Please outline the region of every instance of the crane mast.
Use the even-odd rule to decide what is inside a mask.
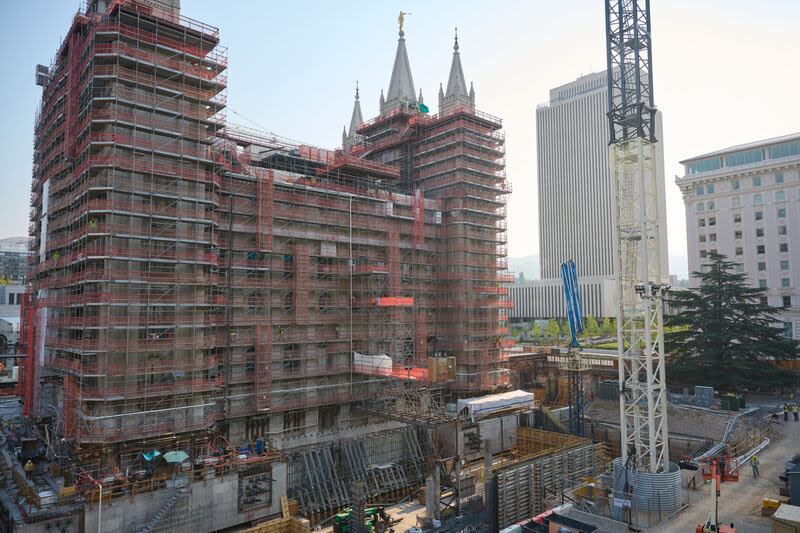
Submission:
[[[660,213],[658,176],[656,166],[656,111],[653,94],[650,12],[649,0],[605,0],[607,48],[608,118],[610,138],[609,159],[614,184],[616,221],[614,247],[617,284],[617,332],[619,363],[619,398],[622,463],[626,469],[655,473],[668,471],[669,459],[663,329],[663,300],[669,287],[666,282],[667,272],[662,272]]]

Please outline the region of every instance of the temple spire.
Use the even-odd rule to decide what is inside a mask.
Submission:
[[[456,27],[453,50],[453,55],[446,90],[443,95],[440,90],[440,111],[444,108],[449,109],[460,105],[463,106],[474,107],[474,91],[470,85],[470,90],[468,91],[460,57],[459,48],[458,36]]]
[[[360,105],[358,82],[356,82],[356,88],[355,95],[354,106],[349,127],[348,136],[352,137],[356,132],[357,128],[363,124],[363,117]]]
[[[358,83],[356,80],[354,104],[350,122],[349,130],[343,128],[342,139],[342,147],[344,150],[349,152],[352,147],[363,142],[363,136],[358,134],[357,130],[363,123],[363,117],[360,105],[360,99]]]
[[[382,103],[380,111],[383,113],[392,109],[399,107],[417,103],[415,90],[410,65],[406,48],[403,28],[404,16],[410,14],[401,12],[398,21],[400,28],[397,48],[389,86],[386,96],[385,102]]]

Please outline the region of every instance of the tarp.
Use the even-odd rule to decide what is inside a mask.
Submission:
[[[354,372],[373,375],[388,376],[392,375],[393,360],[385,354],[370,355],[354,352]]]
[[[496,412],[512,408],[523,408],[527,407],[532,409],[534,406],[534,394],[519,390],[504,393],[485,396],[476,398],[464,399],[457,400],[457,409],[460,415],[465,410],[473,422],[477,419],[484,417]]]

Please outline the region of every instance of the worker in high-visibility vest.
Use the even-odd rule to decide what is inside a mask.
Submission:
[[[794,421],[800,421],[798,414],[798,406],[795,402],[792,407],[792,411],[794,419]]]
[[[783,408],[784,421],[788,421],[788,417],[789,409],[787,404],[785,404],[784,403]]]
[[[751,458],[750,463],[752,470],[754,479],[755,478],[759,477],[759,460],[758,456],[754,454]]]
[[[27,479],[31,479],[32,474],[35,468],[35,467],[33,463],[30,459],[24,464],[24,469],[26,476]]]

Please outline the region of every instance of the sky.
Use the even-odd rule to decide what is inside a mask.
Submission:
[[[398,11],[410,12],[405,21],[406,42],[415,84],[435,112],[439,83],[446,83],[451,60],[454,27],[458,27],[461,57],[467,82],[474,82],[477,108],[503,118],[507,145],[507,173],[514,189],[508,209],[509,255],[515,257],[538,253],[535,129],[535,105],[547,102],[549,90],[585,74],[606,69],[603,0],[544,1],[540,0],[489,2],[473,0],[337,1],[182,0],[182,14],[220,28],[222,43],[228,47],[228,119],[307,143],[331,148],[339,144],[342,126],[349,122],[357,79],[365,118],[376,116],[380,89],[387,90],[396,46]],[[652,0],[654,95],[663,116],[669,252],[672,273],[686,277],[685,208],[673,178],[683,173],[679,160],[728,146],[800,131],[800,106],[798,102],[800,40],[797,33],[800,5],[796,0]],[[5,74],[0,93],[5,106],[0,138],[0,168],[5,199],[0,210],[0,238],[27,234],[33,122],[41,91],[33,82],[36,63],[49,64],[80,3],[76,0],[28,0],[5,4],[0,29]]]

